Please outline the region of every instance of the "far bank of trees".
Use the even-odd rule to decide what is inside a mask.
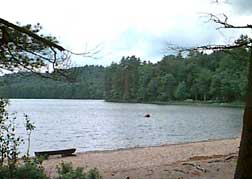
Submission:
[[[188,99],[205,101],[208,100],[219,102],[243,101],[246,94],[248,66],[248,52],[244,47],[223,52],[215,52],[209,55],[197,52],[191,53],[186,57],[182,57],[180,54],[176,56],[172,55],[164,56],[161,61],[154,63],[143,61],[134,56],[128,57],[123,57],[119,63],[113,63],[110,67],[106,68],[105,91],[105,99],[112,101],[131,101],[144,102],[159,101],[182,100]]]
[[[74,68],[67,70],[65,74],[69,74],[69,77],[73,78],[73,81],[61,80],[60,79],[56,80],[53,78],[46,78],[29,72],[25,73],[8,74],[0,78],[0,84],[1,82],[0,91],[0,96],[6,98],[44,98],[67,99],[100,99],[104,98],[104,67],[100,66],[95,66],[91,65],[82,67]],[[43,76],[47,76],[44,73]]]
[[[150,102],[157,101],[186,100],[186,99],[208,101],[223,102],[244,101],[247,85],[248,61],[248,51],[244,48],[238,48],[222,52],[218,51],[210,54],[206,54],[198,52],[191,52],[185,58],[181,54],[165,56],[157,63],[146,62],[135,56],[122,57],[120,63],[112,63],[109,67],[95,66],[87,66],[70,69],[69,70],[75,78],[75,82],[66,82],[43,78],[31,73],[22,73],[6,75],[0,78],[0,96],[8,98],[59,98],[90,99],[105,99],[109,101]]]

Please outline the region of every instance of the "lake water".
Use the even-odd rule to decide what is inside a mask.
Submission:
[[[230,138],[239,136],[241,129],[241,122],[243,110],[239,108],[196,106],[168,105],[137,104],[117,103],[110,103],[99,100],[67,100],[45,99],[11,99],[8,109],[9,112],[17,112],[18,117],[16,121],[17,127],[17,133],[25,137],[26,134],[24,130],[23,113],[28,114],[37,127],[32,134],[31,149],[32,153],[35,151],[68,148],[76,147],[78,152],[100,150],[137,147],[142,146],[152,146],[175,143],[213,139]],[[150,118],[143,117],[147,113],[151,114]],[[24,151],[24,145],[21,150]]]

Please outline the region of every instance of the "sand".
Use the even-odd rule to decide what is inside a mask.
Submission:
[[[220,179],[231,179],[234,173],[240,139],[235,139],[214,140],[199,142],[179,144],[167,145],[152,147],[137,148],[108,151],[101,151],[81,153],[77,153],[76,156],[66,157],[56,157],[50,158],[43,163],[46,173],[50,176],[55,176],[56,171],[55,167],[63,161],[66,162],[72,162],[74,167],[82,167],[86,169],[97,167],[105,179],[124,179],[128,177],[131,179],[176,179],[198,178],[203,179],[211,178]]]

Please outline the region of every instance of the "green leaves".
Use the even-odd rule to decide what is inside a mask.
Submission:
[[[63,80],[56,81],[50,78],[45,79],[35,74],[31,73],[23,73],[11,74],[0,77],[4,84],[0,86],[0,96],[8,98],[60,98],[89,99],[91,98],[96,99],[100,99],[104,97],[104,74],[105,68],[100,66],[86,66],[73,69],[66,70],[64,73],[68,75],[68,77],[72,77],[75,82],[70,83]],[[51,76],[52,74],[48,74],[46,75]],[[56,76],[51,78],[58,78]]]
[[[143,62],[134,63],[133,57],[122,58],[121,62],[117,64],[114,63],[106,69],[105,92],[105,96],[107,100],[142,102],[160,101],[179,100],[183,100],[187,98],[195,100],[209,100],[219,102],[231,102],[235,100],[242,101],[245,97],[247,85],[248,51],[245,47],[240,47],[240,48],[214,52],[210,54],[206,54],[194,51],[189,53],[188,57],[182,57],[181,55],[173,56],[175,55],[164,56],[161,61],[160,61],[155,64]],[[239,43],[249,40],[245,35],[236,41]],[[135,69],[131,67],[135,65]]]
[[[73,168],[72,163],[66,163],[62,162],[59,167],[58,165],[57,167],[57,171],[59,175],[58,179],[103,179],[99,172],[96,168],[92,169],[91,169],[86,173],[83,172],[83,168],[78,167],[75,169]]]
[[[7,165],[10,169],[11,170],[15,170],[17,163],[18,155],[20,154],[19,149],[20,143],[21,145],[24,141],[21,137],[16,135],[16,126],[15,122],[16,118],[16,114],[15,113],[10,115],[6,111],[7,101],[1,98],[0,103],[0,132],[0,167]],[[30,120],[26,114],[24,114],[25,126],[26,132],[27,130],[28,140],[28,147],[27,158],[29,155],[30,141],[30,137],[31,133],[35,128],[34,124],[31,123]],[[3,162],[6,161],[8,162]]]
[[[183,100],[187,99],[188,95],[189,97],[187,86],[186,88],[186,84],[183,80],[182,82],[180,82],[175,92],[175,96],[177,100]]]
[[[22,26],[20,24],[16,25],[9,22],[5,20],[0,18],[0,30],[1,34],[0,39],[0,68],[11,71],[15,71],[19,70],[24,71],[30,71],[34,72],[39,70],[43,67],[50,65],[54,68],[56,63],[58,64],[63,63],[64,59],[61,54],[65,49],[57,44],[58,42],[55,37],[49,36],[44,36],[39,34],[42,28],[40,24],[33,25],[29,24]]]

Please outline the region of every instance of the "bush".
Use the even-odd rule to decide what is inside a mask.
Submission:
[[[90,169],[87,174],[87,179],[103,179],[103,178],[99,173],[98,169],[94,168],[95,169]]]
[[[78,167],[75,169],[73,168],[72,163],[63,163],[63,162],[59,165],[61,166],[57,166],[57,171],[59,175],[59,179],[103,179],[99,172],[96,168],[90,170],[86,173],[83,172],[83,168]]]
[[[8,167],[6,166],[1,166],[0,169],[0,178],[3,179],[9,179],[10,177],[10,172],[8,171],[10,171]]]
[[[11,170],[10,170],[8,166],[4,166],[0,167],[0,178],[3,179],[49,179],[45,174],[43,169],[37,166],[36,164],[32,163],[25,163],[25,164],[17,166],[15,169]]]
[[[8,101],[0,98],[0,179],[48,179],[44,172],[43,168],[41,166],[41,160],[37,159],[31,159],[29,156],[30,141],[31,133],[35,128],[35,127],[30,121],[27,115],[24,115],[25,123],[25,127],[28,137],[28,144],[26,156],[23,157],[23,162],[21,165],[18,161],[18,155],[20,154],[19,149],[20,144],[23,143],[23,139],[16,135],[16,127],[15,123],[16,117],[15,115],[9,115],[6,109],[7,104],[8,106]]]
[[[25,164],[18,167],[17,168],[15,173],[16,179],[49,179],[45,174],[43,168],[42,168],[37,165],[33,163],[25,163]]]

